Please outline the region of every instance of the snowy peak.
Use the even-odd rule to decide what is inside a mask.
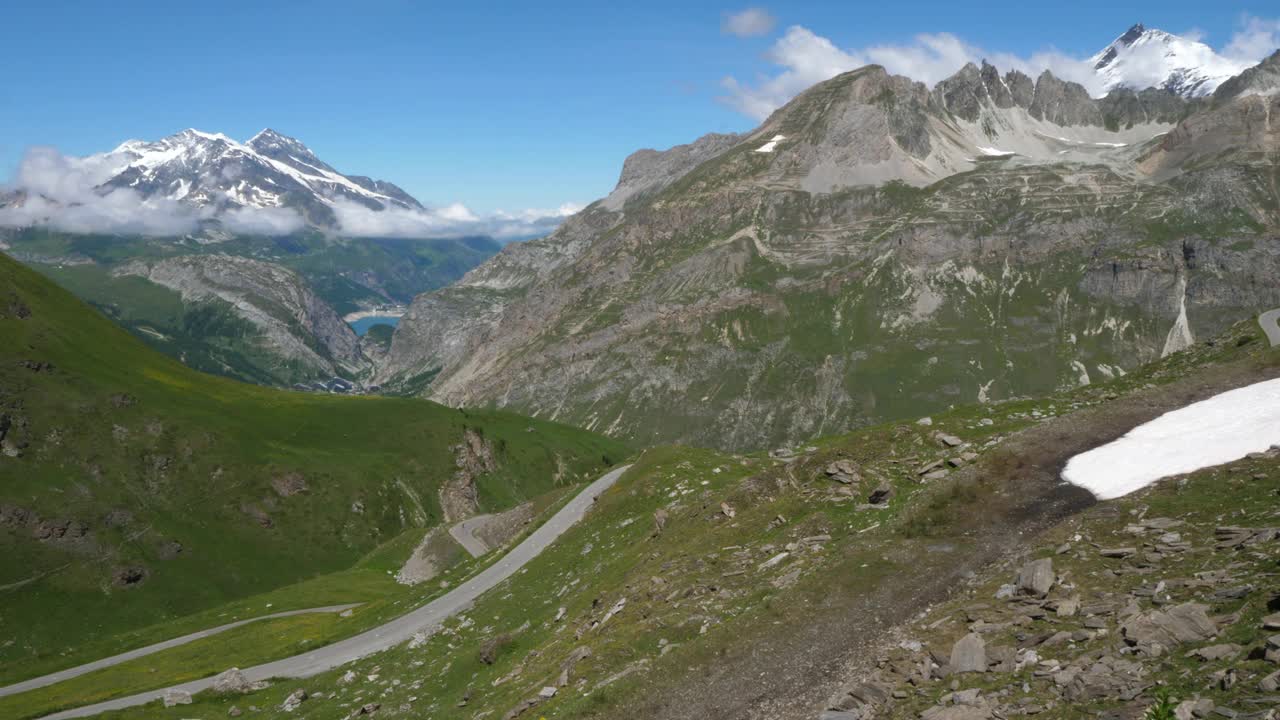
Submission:
[[[1120,88],[1139,90],[1151,87],[1161,88],[1189,98],[1209,95],[1223,82],[1245,70],[1247,65],[1220,56],[1204,43],[1156,29],[1149,29],[1140,23],[1134,25],[1091,59],[1106,92]]]
[[[130,140],[101,157],[113,173],[101,186],[105,189],[125,187],[140,193],[145,198],[162,198],[219,212],[245,208],[290,208],[298,211],[309,224],[318,227],[332,227],[335,222],[334,204],[352,201],[377,212],[391,207],[422,208],[421,204],[394,184],[361,176],[345,176],[320,159],[300,141],[266,128],[244,144],[222,134],[188,129],[154,142]]]

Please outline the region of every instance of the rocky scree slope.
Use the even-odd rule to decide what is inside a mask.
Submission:
[[[906,423],[886,424],[780,451],[739,456],[686,447],[646,451],[583,520],[537,560],[439,632],[328,673],[253,693],[197,696],[183,714],[213,716],[254,707],[267,717],[348,718],[357,715],[457,718],[702,717],[851,720],[888,717],[976,718],[1028,716],[1138,718],[1161,682],[1175,688],[1177,702],[1203,700],[1245,713],[1274,693],[1261,685],[1275,672],[1263,620],[1279,588],[1268,573],[1278,547],[1274,501],[1280,464],[1273,453],[1161,483],[1131,498],[1101,504],[1058,480],[1063,462],[1171,409],[1277,375],[1277,359],[1254,322],[1242,325],[1115,380],[1039,398],[963,407]],[[1163,632],[1194,619],[1196,632],[1172,646]],[[165,717],[159,707],[134,716]]]
[[[46,661],[67,647],[191,613],[353,565],[363,554],[408,530],[436,525],[444,516],[439,495],[446,486],[464,486],[474,512],[498,511],[550,491],[557,485],[593,475],[627,451],[615,441],[571,428],[499,412],[465,413],[418,400],[331,397],[272,390],[195,372],[157,353],[44,278],[5,257],[0,257],[0,589],[0,613],[10,641],[0,646],[0,663]]]
[[[545,239],[507,248],[451,287],[417,297],[377,372],[379,380],[452,404],[508,407],[648,443],[676,440],[725,448],[750,448],[788,442],[878,420],[928,413],[947,405],[1035,394],[1113,377],[1280,302],[1273,240],[1280,220],[1276,135],[1266,120],[1275,104],[1274,57],[1209,100],[1186,100],[1165,90],[1118,90],[1098,101],[1074,83],[971,65],[932,89],[872,66],[819,83],[709,160],[684,148],[644,182],[628,177],[623,198],[596,202]],[[631,168],[658,167],[648,153]],[[1216,143],[1230,151],[1197,154]]]

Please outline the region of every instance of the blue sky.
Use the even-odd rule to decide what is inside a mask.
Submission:
[[[725,100],[725,77],[759,89],[784,71],[768,54],[789,27],[799,25],[843,50],[879,45],[918,47],[918,34],[949,33],[973,48],[1025,57],[1050,48],[1072,57],[1087,57],[1138,20],[1176,33],[1193,30],[1216,49],[1227,45],[1248,19],[1280,17],[1274,1],[1207,4],[1201,1],[1040,3],[864,2],[730,4],[660,0],[642,3],[420,3],[373,0],[362,3],[23,2],[8,6],[0,43],[6,54],[0,100],[0,175],[8,178],[28,146],[49,145],[76,156],[106,150],[129,137],[153,139],[190,126],[246,139],[266,125],[297,137],[342,171],[391,179],[428,204],[462,203],[479,212],[556,207],[567,201],[585,203],[611,190],[625,155],[640,147],[667,147],[712,131],[743,131],[757,122]],[[754,4],[775,20],[769,31],[742,37],[726,31],[725,18]]]

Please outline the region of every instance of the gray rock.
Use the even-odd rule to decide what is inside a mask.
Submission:
[[[308,699],[308,693],[303,689],[297,689],[289,694],[280,706],[280,709],[286,712],[292,712],[298,708],[302,703]]]
[[[1259,690],[1270,693],[1280,690],[1280,669],[1264,677],[1259,683]]]
[[[1180,644],[1205,641],[1217,634],[1217,627],[1205,612],[1206,606],[1193,603],[1187,603],[1164,610],[1155,610],[1139,614],[1125,621],[1121,627],[1121,633],[1128,644],[1149,655],[1158,655]]]
[[[988,666],[985,643],[980,634],[970,633],[955,643],[951,652],[949,665],[952,673],[985,672]]]
[[[213,691],[220,694],[239,693],[243,693],[251,691],[253,686],[238,668],[230,668],[214,678],[212,686]]]
[[[1125,558],[1130,557],[1136,554],[1137,549],[1132,547],[1120,547],[1118,548],[1104,548],[1099,550],[1099,554],[1103,557],[1110,558]]]
[[[1071,617],[1076,615],[1080,609],[1080,601],[1078,597],[1073,597],[1059,601],[1057,606],[1056,613],[1058,617]]]
[[[1239,645],[1231,644],[1220,644],[1197,649],[1187,653],[1187,657],[1196,657],[1204,661],[1214,661],[1232,658],[1240,654],[1242,649]]]
[[[192,704],[192,698],[190,692],[179,690],[167,690],[164,694],[162,699],[163,705],[165,708],[181,705],[188,705]]]
[[[957,705],[948,707],[936,706],[925,711],[921,715],[921,720],[990,720],[993,716],[991,711],[988,707],[980,706]]]
[[[1054,584],[1055,576],[1051,558],[1042,558],[1026,563],[1018,574],[1016,582],[1019,592],[1038,597],[1045,597]]]
[[[890,500],[894,494],[893,486],[886,481],[882,481],[879,485],[868,497],[868,502],[874,505],[884,504]]]

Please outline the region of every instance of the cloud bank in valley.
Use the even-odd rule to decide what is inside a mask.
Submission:
[[[160,196],[147,197],[129,188],[111,188],[103,185],[126,167],[128,160],[110,153],[81,157],[67,156],[50,147],[28,148],[11,182],[0,186],[0,228],[46,227],[60,232],[155,236],[181,236],[198,232],[203,224],[215,219],[231,233],[278,236],[296,232],[306,226],[300,214],[289,208],[275,208],[199,206]],[[437,238],[484,235],[505,241],[523,239],[549,234],[568,216],[583,208],[568,202],[555,209],[530,209],[479,215],[460,203],[422,210],[397,208],[375,211],[351,201],[339,200],[332,205],[339,225],[334,232],[351,237]]]
[[[720,99],[729,106],[757,120],[762,120],[803,90],[838,74],[871,64],[881,65],[892,74],[903,75],[930,85],[948,77],[970,62],[978,63],[985,59],[1003,71],[1016,69],[1035,77],[1046,69],[1062,79],[1081,83],[1093,94],[1102,93],[1101,78],[1094,72],[1091,60],[1049,49],[1026,56],[980,48],[951,33],[927,33],[914,36],[910,42],[843,49],[828,39],[803,26],[793,25],[778,39],[764,57],[777,68],[748,82],[729,75],[721,82],[725,93]],[[1219,56],[1244,68],[1255,64],[1280,46],[1280,20],[1244,17],[1236,34],[1218,51]],[[1160,48],[1152,45],[1149,52],[1160,53]],[[1156,68],[1158,58],[1152,57],[1152,66]],[[1141,62],[1140,56],[1130,62]]]

